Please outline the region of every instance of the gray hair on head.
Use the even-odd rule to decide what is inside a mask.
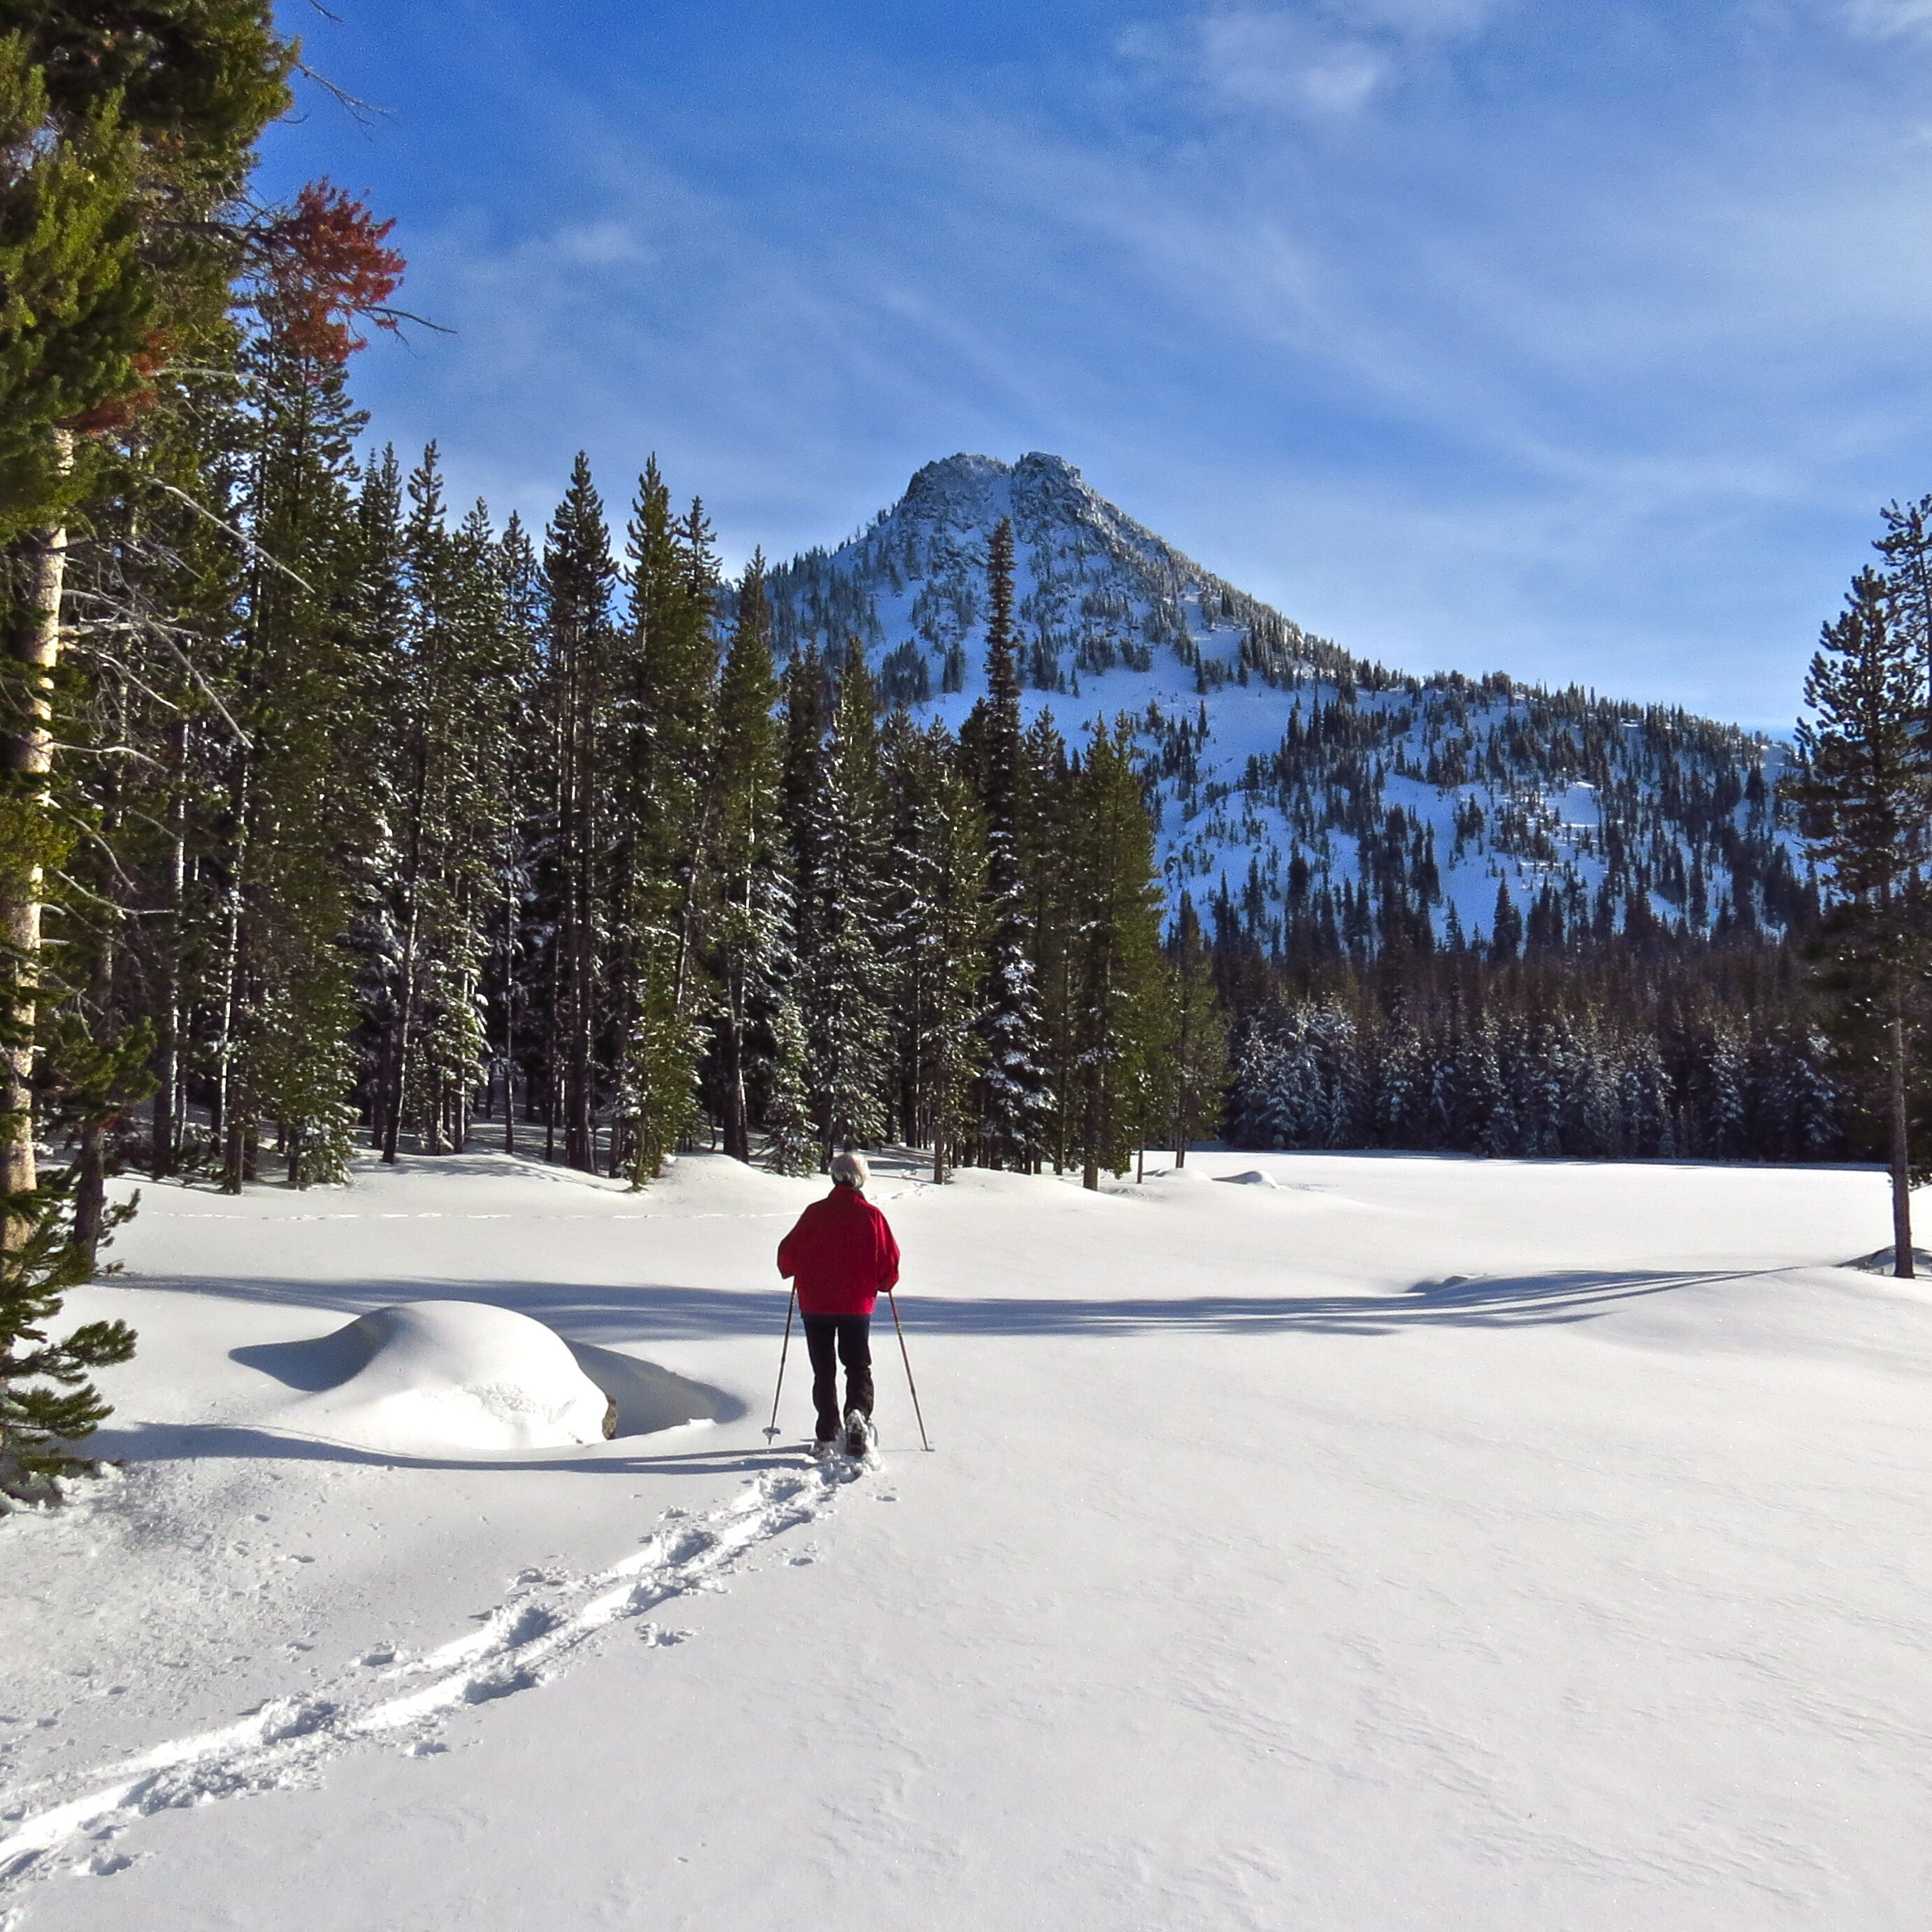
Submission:
[[[836,1184],[860,1190],[863,1190],[869,1178],[869,1167],[862,1155],[855,1151],[844,1151],[834,1156],[830,1165],[830,1174]]]

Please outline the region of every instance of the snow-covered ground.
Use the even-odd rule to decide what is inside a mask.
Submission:
[[[104,1381],[120,1409],[104,1436],[128,1471],[68,1514],[0,1526],[1,1916],[34,1932],[570,1928],[1268,1928],[1920,1930],[1932,1920],[1932,1558],[1924,1533],[1932,1292],[1832,1266],[1884,1238],[1883,1180],[1870,1172],[1497,1162],[1418,1156],[1204,1155],[1096,1196],[1055,1180],[969,1173],[944,1190],[886,1160],[874,1188],[906,1251],[904,1311],[935,1453],[920,1453],[889,1324],[878,1334],[883,1466],[823,1472],[762,1437],[784,1309],[771,1250],[817,1186],[694,1157],[646,1194],[488,1155],[416,1162],[308,1195],[148,1187],[121,1282],[76,1293],[69,1312],[136,1322],[142,1352]],[[403,1449],[340,1390],[358,1366],[444,1361],[445,1318],[340,1333],[356,1317],[425,1300],[490,1303],[557,1330],[590,1379],[618,1388],[621,1428],[710,1410],[710,1418],[589,1443],[569,1364],[540,1364],[563,1446],[478,1451],[426,1413]],[[809,1414],[796,1348],[782,1418],[794,1444]],[[455,1336],[487,1355],[514,1327]]]

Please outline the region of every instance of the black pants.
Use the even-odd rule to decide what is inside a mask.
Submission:
[[[845,1410],[855,1409],[869,1418],[874,1408],[874,1394],[869,1339],[870,1316],[834,1316],[804,1315],[802,1318],[814,1376],[813,1390],[818,1440],[830,1441],[840,1432]],[[846,1402],[842,1410],[837,1400],[836,1361],[843,1363],[846,1376]]]

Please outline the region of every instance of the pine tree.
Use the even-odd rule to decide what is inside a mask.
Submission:
[[[1079,866],[1078,766],[1048,714],[1042,712],[1022,738],[1015,788],[1017,843],[1034,1003],[1034,1047],[1046,1100],[1036,1117],[1041,1149],[1058,1173],[1065,1171],[1075,1139],[1074,1118],[1080,1102],[1074,1070],[1082,994],[1076,942]]]
[[[1176,1168],[1184,1166],[1190,1140],[1220,1129],[1222,1094],[1228,1076],[1228,1024],[1214,987],[1212,958],[1190,897],[1182,894],[1171,952],[1174,989],[1169,1085]]]
[[[784,950],[789,898],[783,878],[778,734],[773,713],[778,691],[772,668],[762,554],[755,551],[738,585],[735,620],[718,693],[712,814],[716,832],[717,909],[714,930],[714,975],[721,992],[716,1029],[718,1088],[724,1152],[742,1162],[751,1159],[752,1095],[761,1059],[757,1035],[761,1018],[769,1020]]]
[[[1053,1102],[1039,1055],[1037,1000],[1018,846],[1018,784],[1021,738],[1019,691],[1014,663],[1012,530],[1010,520],[1002,518],[992,534],[988,548],[988,692],[980,716],[978,789],[987,826],[988,971],[980,992],[982,1054],[978,1107],[980,1142],[987,1165],[1027,1171],[1039,1157],[1042,1119]]]
[[[540,916],[548,932],[544,968],[549,980],[549,1154],[561,1124],[567,1164],[587,1171],[596,1167],[596,1123],[599,1103],[599,1046],[605,1014],[604,943],[608,933],[606,734],[614,647],[609,608],[614,574],[602,506],[584,454],[578,453],[568,490],[545,533],[544,562],[546,620],[544,692],[549,773]]]
[[[878,1144],[888,1135],[886,986],[884,955],[886,835],[871,680],[861,644],[854,639],[847,651],[831,731],[823,752],[818,794],[812,808],[816,862],[798,984],[808,1051],[808,1084],[824,1160],[843,1145]]]
[[[1077,787],[1075,947],[1080,999],[1072,1077],[1078,1097],[1073,1138],[1086,1188],[1097,1189],[1101,1167],[1124,1172],[1131,1148],[1173,1118],[1160,1102],[1173,1004],[1168,968],[1160,948],[1161,888],[1154,862],[1152,830],[1131,760],[1132,730],[1124,722],[1114,734],[1096,726]]]
[[[497,546],[494,564],[500,599],[502,644],[511,686],[506,746],[500,773],[502,794],[496,815],[502,828],[500,856],[496,871],[496,910],[489,961],[496,1057],[502,1073],[504,1150],[512,1156],[518,1152],[518,1091],[521,1083],[526,1117],[530,1108],[531,1045],[542,1040],[548,1000],[530,974],[537,935],[531,931],[544,830],[547,775],[544,760],[530,754],[544,742],[542,643],[546,617],[542,565],[520,520],[513,512]]]
[[[712,628],[717,569],[701,503],[681,521],[671,515],[668,490],[652,458],[641,479],[628,531],[632,624],[615,678],[611,727],[612,908],[610,918],[614,1023],[622,1073],[618,1120],[634,1186],[650,1180],[697,1117],[698,1066],[704,1037],[699,1016],[706,1002],[700,967],[718,796],[710,760],[716,652]],[[613,1172],[622,1160],[614,1145]]]
[[[1880,512],[1886,531],[1874,544],[1886,560],[1892,623],[1920,661],[1922,682],[1932,694],[1932,496],[1907,505],[1892,502]]]
[[[136,1336],[124,1322],[82,1323],[57,1342],[48,1340],[48,1325],[58,1316],[64,1292],[87,1280],[94,1270],[92,1253],[68,1240],[64,1204],[56,1188],[50,1193],[56,1208],[32,1213],[25,1237],[0,1256],[0,1516],[14,1503],[42,1503],[55,1499],[58,1478],[93,1467],[70,1447],[84,1440],[111,1412],[86,1378],[88,1370],[125,1361],[134,1353]]]
[[[972,1084],[977,1067],[977,996],[984,970],[986,844],[983,820],[970,788],[958,772],[951,736],[939,723],[922,732],[902,712],[889,722],[881,741],[892,824],[886,928],[901,1136],[908,1144],[932,1147],[934,1180],[940,1182],[973,1131]]]
[[[378,735],[368,726],[353,578],[357,560],[352,441],[365,422],[348,401],[341,360],[271,328],[250,353],[257,412],[241,513],[252,542],[241,628],[227,673],[238,735],[224,746],[226,797],[217,862],[224,903],[217,973],[213,1107],[224,1186],[235,1192],[256,1175],[261,1119],[272,1120],[297,1180],[340,1178],[352,1132],[356,962],[347,948],[354,892],[344,856],[370,843],[369,758]]]
[[[807,1051],[805,1030],[796,1003],[788,997],[780,999],[770,1023],[772,1045],[764,1117],[767,1134],[766,1160],[772,1172],[798,1177],[814,1172],[819,1163],[819,1148],[806,1090]]]
[[[1804,688],[1810,717],[1798,728],[1801,770],[1789,784],[1812,860],[1826,872],[1838,898],[1820,932],[1820,980],[1834,999],[1839,1029],[1855,1061],[1878,1076],[1888,1124],[1896,1274],[1909,1279],[1914,1271],[1910,1220],[1912,1066],[1932,950],[1928,945],[1925,872],[1932,774],[1924,726],[1927,698],[1923,664],[1909,634],[1894,623],[1888,586],[1869,568],[1856,578],[1841,616],[1826,626]]]
[[[357,988],[368,1062],[362,1089],[374,1144],[386,1160],[394,1161],[401,1121],[404,919],[396,902],[410,870],[405,850],[399,850],[410,768],[406,730],[400,742],[391,740],[371,764],[369,806],[376,833],[366,854],[350,940],[362,960]],[[392,446],[362,470],[357,494],[354,624],[364,656],[364,682],[372,708],[384,717],[406,716],[406,641],[410,625],[401,471]]]
[[[501,893],[498,880],[518,805],[511,779],[512,729],[526,705],[526,641],[509,622],[494,532],[480,502],[454,532],[446,528],[434,445],[409,484],[412,509],[406,535],[412,592],[402,739],[406,769],[398,788],[405,872],[401,878],[405,975],[401,1078],[394,1096],[398,1112],[417,1125],[426,1152],[464,1148],[471,1096],[483,1079],[489,1052],[482,1006],[483,976]]]
[[[1492,964],[1514,960],[1521,948],[1523,938],[1523,920],[1510,893],[1506,880],[1498,883],[1496,905],[1492,916],[1490,956]]]

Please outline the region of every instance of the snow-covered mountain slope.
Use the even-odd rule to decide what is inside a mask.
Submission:
[[[904,1249],[903,1314],[934,1454],[921,1454],[889,1320],[875,1338],[884,1466],[866,1474],[808,1464],[808,1386],[795,1331],[776,1446],[764,1439],[786,1310],[772,1250],[816,1184],[694,1156],[646,1193],[485,1154],[364,1167],[344,1190],[146,1188],[119,1280],[75,1292],[69,1315],[133,1320],[142,1350],[102,1377],[124,1476],[71,1515],[0,1525],[0,1924],[12,1932],[429,1932],[601,1927],[774,1932],[826,1927],[1532,1932],[1922,1932],[1932,1910],[1932,1549],[1922,1533],[1932,1307],[1926,1288],[1833,1265],[1886,1238],[1886,1177],[1874,1171],[1198,1152],[1139,1186],[970,1171],[935,1188],[916,1158],[882,1155],[873,1186]],[[712,1423],[522,1454],[376,1452],[291,1428],[289,1379],[346,1319],[418,1297],[488,1303],[736,1397]]]
[[[1171,890],[1214,902],[1269,945],[1378,946],[1387,935],[1490,932],[1502,886],[1535,940],[1649,918],[1708,933],[1737,922],[1782,928],[1804,899],[1774,792],[1784,754],[1774,743],[1686,713],[1520,686],[1503,675],[1409,676],[1356,659],[1204,569],[1102,498],[1058,457],[1034,453],[1012,464],[962,454],[921,469],[898,503],[834,551],[813,551],[772,571],[769,585],[781,656],[811,643],[837,663],[854,638],[863,643],[886,700],[958,722],[983,689],[986,538],[1001,516],[1014,524],[1021,670],[1031,713],[1046,711],[1076,744],[1094,719],[1130,716],[1142,747]]]

